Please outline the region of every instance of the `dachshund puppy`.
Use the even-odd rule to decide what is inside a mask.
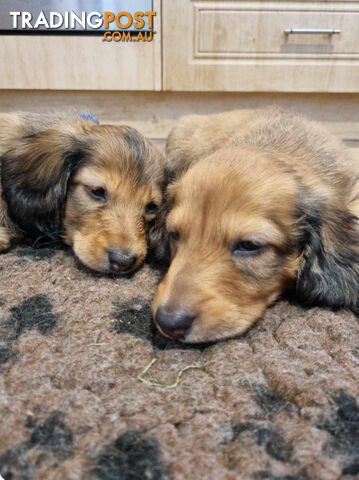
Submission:
[[[44,236],[54,240],[61,240],[72,246],[74,253],[88,267],[101,272],[128,273],[139,267],[145,258],[148,246],[156,248],[161,235],[157,222],[165,186],[165,158],[157,148],[137,131],[127,126],[98,125],[89,118],[16,113],[0,115],[0,162],[1,166],[0,211],[0,252],[9,249],[12,238],[36,238]]]
[[[167,221],[167,231],[171,243],[172,263],[154,298],[153,307],[155,321],[162,334],[190,343],[213,341],[245,332],[285,290],[294,289],[299,299],[308,305],[316,304],[336,309],[347,308],[359,314],[359,165],[350,160],[343,144],[315,123],[275,108],[258,111],[235,111],[216,115],[184,117],[170,134],[167,144],[169,167],[178,178],[168,189],[172,205]]]

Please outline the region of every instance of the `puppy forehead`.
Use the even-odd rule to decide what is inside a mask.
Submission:
[[[169,223],[180,225],[185,228],[207,230],[211,228],[225,232],[230,236],[239,235],[243,236],[257,234],[267,238],[279,238],[281,233],[292,226],[295,200],[295,188],[293,182],[275,168],[264,171],[251,168],[245,162],[240,164],[214,162],[210,159],[207,163],[203,162],[192,169],[179,182],[174,197],[173,207],[168,219]]]
[[[94,165],[114,171],[124,172],[128,176],[135,178],[137,183],[147,183],[153,181],[162,181],[164,173],[164,158],[160,151],[148,140],[136,130],[130,127],[124,126],[105,126],[97,126],[92,137],[92,151],[89,160]]]
[[[243,239],[251,240],[263,243],[270,243],[274,245],[279,245],[286,239],[286,229],[281,226],[275,219],[271,219],[260,212],[250,211],[243,207],[239,206],[226,211],[220,215],[214,214],[208,209],[205,211],[194,208],[188,210],[180,204],[170,212],[167,222],[168,226],[174,226],[182,231],[186,231],[193,234],[198,240],[203,237],[207,239],[212,238],[229,243],[236,240]]]
[[[75,182],[81,183],[88,186],[102,186],[102,184],[104,180],[103,175],[102,177],[101,172],[98,168],[87,166],[86,166],[79,169],[74,178]]]

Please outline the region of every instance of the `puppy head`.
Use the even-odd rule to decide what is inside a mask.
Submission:
[[[297,262],[296,242],[293,227],[295,212],[295,185],[290,175],[276,167],[271,156],[252,150],[226,149],[217,152],[194,166],[172,188],[173,199],[171,211],[167,219],[167,231],[171,241],[172,263],[154,298],[153,307],[156,324],[165,335],[191,343],[212,341],[242,333],[263,314],[265,308],[279,296],[283,289],[294,281]]]
[[[91,139],[93,143],[92,152],[85,166],[79,169],[71,180],[66,205],[64,220],[66,242],[73,245],[74,253],[87,265],[99,271],[132,271],[142,263],[147,253],[147,238],[152,232],[162,206],[163,184],[165,180],[163,158],[154,146],[136,131],[127,127],[98,127],[92,134]]]
[[[137,268],[145,258],[147,250],[147,238],[151,241],[157,226],[157,218],[162,206],[162,197],[165,179],[164,159],[161,152],[131,127],[99,126],[84,120],[79,120],[71,124],[58,126],[20,140],[2,157],[2,179],[4,196],[7,203],[9,216],[16,225],[26,233],[35,236],[44,234],[53,238],[62,238],[73,247],[74,252],[83,263],[94,270],[105,272],[127,273]]]

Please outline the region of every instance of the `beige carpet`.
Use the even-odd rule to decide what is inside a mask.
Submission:
[[[167,341],[154,331],[151,321],[150,301],[160,274],[146,266],[131,278],[112,278],[90,273],[76,262],[70,251],[28,247],[14,250],[0,257],[0,473],[5,480],[76,480],[80,479],[123,480],[198,480],[274,479],[285,480],[359,478],[359,326],[357,318],[346,312],[334,313],[319,309],[305,310],[282,301],[268,311],[265,317],[244,337],[213,345],[191,348]],[[157,382],[170,384],[175,381],[178,371],[188,365],[201,363],[204,368],[186,370],[176,388],[166,390],[141,383],[136,377],[153,358],[159,359],[147,376]]]

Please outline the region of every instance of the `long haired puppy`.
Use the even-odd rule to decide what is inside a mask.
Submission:
[[[133,128],[122,126],[98,125],[89,119],[77,117],[72,118],[17,113],[0,115],[0,164],[1,168],[0,207],[0,251],[8,249],[13,238],[34,238],[46,236],[54,240],[62,240],[71,246],[77,256],[86,266],[101,272],[127,273],[139,267],[146,256],[148,244],[154,248],[159,247],[161,234],[158,225],[158,217],[161,210],[166,177],[164,157],[156,147]]]
[[[168,188],[172,204],[167,220],[167,231],[171,242],[172,260],[170,267],[154,298],[153,309],[156,323],[162,333],[186,342],[206,342],[234,336],[245,332],[285,290],[294,288],[299,298],[308,305],[317,304],[337,309],[345,307],[359,314],[359,234],[358,225],[359,203],[359,165],[349,159],[344,145],[318,125],[303,118],[273,108],[259,111],[238,111],[208,116],[192,116],[183,118],[168,137],[167,150],[170,166],[179,179]]]

